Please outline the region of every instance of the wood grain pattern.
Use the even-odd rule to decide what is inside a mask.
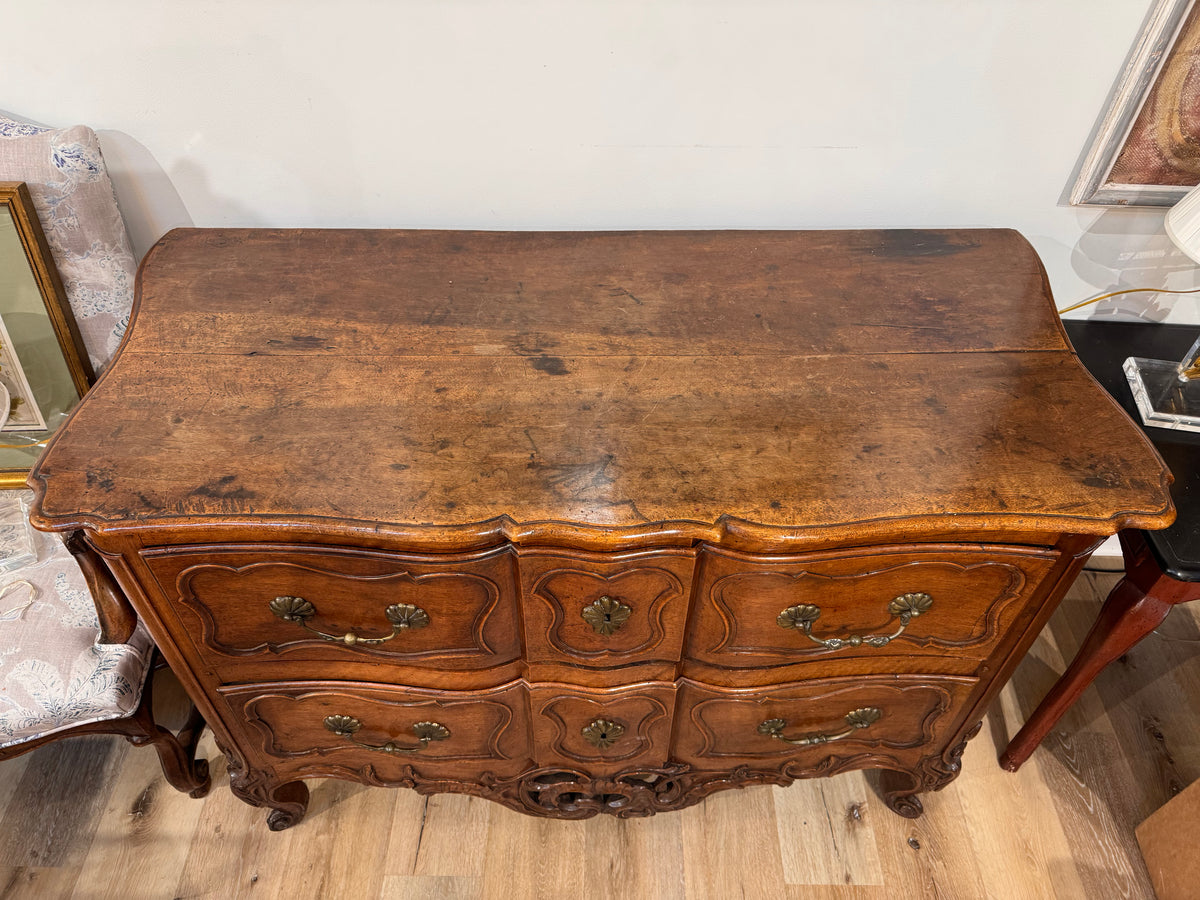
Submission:
[[[852,772],[835,778],[721,794],[676,815],[637,820],[544,821],[478,799],[375,790],[333,781],[314,782],[312,810],[304,825],[276,834],[262,828],[261,813],[240,803],[219,783],[204,800],[193,800],[167,787],[152,753],[129,748],[118,738],[101,738],[121,754],[120,763],[99,787],[101,816],[71,834],[60,855],[65,867],[16,868],[0,859],[0,897],[158,898],[171,896],[294,897],[322,884],[328,897],[343,883],[360,897],[555,898],[566,896],[683,898],[784,897],[800,900],[884,900],[901,897],[1085,900],[1113,896],[1154,898],[1133,838],[1133,827],[1172,796],[1171,779],[1161,778],[1162,762],[1147,760],[1143,721],[1162,718],[1160,756],[1169,755],[1178,780],[1200,778],[1200,717],[1163,712],[1200,703],[1200,676],[1195,649],[1200,641],[1200,611],[1179,606],[1163,626],[1098,678],[1018,774],[1001,771],[995,759],[1084,637],[1116,575],[1086,575],[1077,583],[992,711],[982,735],[967,747],[963,775],[940,793],[922,821],[900,820],[881,805],[868,773]],[[37,792],[40,806],[7,807],[0,815],[0,842],[21,848],[35,817],[73,816],[79,798],[60,766],[63,743],[0,765],[0,796]],[[224,780],[217,750],[209,737],[201,744],[218,781]]]
[[[921,815],[920,794],[949,784],[990,703],[1100,537],[1123,525],[1163,526],[1173,515],[1162,460],[1067,348],[1035,254],[1009,231],[593,234],[259,231],[173,231],[148,256],[140,275],[138,313],[119,356],[32,473],[40,528],[84,528],[205,715],[230,765],[232,792],[269,812],[272,829],[296,824],[312,798],[303,778],[331,777],[480,796],[535,815],[635,817],[684,808],[722,790],[876,766],[884,802],[903,817]],[[827,626],[856,640],[853,652],[799,652],[779,642],[778,603],[821,601]],[[889,602],[903,594],[935,596],[936,611],[868,654]],[[601,635],[583,611],[603,597],[622,606],[623,627]],[[422,607],[423,627],[380,634],[393,603]],[[446,741],[406,743],[416,712],[450,730]],[[726,576],[763,575],[738,597],[715,577],[732,560]],[[762,731],[776,717],[794,731]],[[615,748],[587,746],[625,734]]]
[[[70,426],[79,439],[57,440],[34,475],[43,526],[88,522],[101,530],[136,520],[140,527],[269,521],[290,527],[361,523],[372,531],[477,544],[579,533],[607,549],[671,530],[676,539],[740,540],[752,549],[844,540],[850,526],[857,539],[998,528],[1111,534],[1118,526],[1162,527],[1170,518],[1162,464],[1067,350],[1033,250],[1012,231],[593,234],[175,230],[146,257],[135,324],[120,356]]]

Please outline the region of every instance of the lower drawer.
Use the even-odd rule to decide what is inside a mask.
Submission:
[[[244,721],[255,749],[272,758],[289,760],[298,777],[325,775],[387,781],[403,780],[406,766],[423,778],[469,781],[488,775],[507,778],[529,767],[531,760],[527,691],[522,682],[484,691],[454,692],[343,682],[308,682],[251,685],[217,689],[237,721]]]
[[[594,774],[608,774],[633,768],[664,766],[667,761],[676,688],[674,684],[648,682],[621,688],[591,689],[565,684],[543,683],[531,685],[530,690],[536,761],[539,766],[568,768]]]
[[[676,715],[676,735],[673,757],[701,769],[726,769],[740,765],[767,766],[795,757],[802,765],[823,765],[831,757],[880,756],[921,747],[941,747],[947,742],[961,712],[978,682],[966,677],[892,676],[884,678],[841,678],[745,689],[715,688],[686,680],[680,683]]]

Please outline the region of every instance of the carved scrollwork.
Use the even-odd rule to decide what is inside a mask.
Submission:
[[[225,745],[220,739],[216,739],[217,746],[226,758],[230,781],[230,790],[241,800],[253,806],[268,808],[268,828],[272,831],[280,831],[297,824],[303,817],[307,809],[309,793],[304,781],[294,780],[289,781],[273,779],[257,769],[250,767],[242,756]]]
[[[686,794],[691,785],[688,766],[679,766],[622,773],[610,778],[591,778],[579,772],[564,770],[541,770],[525,775],[517,782],[504,785],[504,797],[498,799],[527,813],[564,818],[586,818],[602,813],[623,817],[641,817],[690,805]]]
[[[961,760],[969,741],[979,734],[983,724],[982,720],[965,732],[961,741],[948,749],[942,756],[936,756],[923,760],[918,768],[923,790],[940,790],[956,778],[961,770]]]

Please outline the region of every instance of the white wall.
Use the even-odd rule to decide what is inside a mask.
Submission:
[[[1072,209],[1061,198],[1150,5],[1149,0],[337,0],[152,0],[6,4],[6,46],[0,61],[0,110],[48,125],[89,124],[99,131],[138,253],[173,225],[493,227],[497,228],[1012,226],[1024,232],[1041,252],[1060,304],[1123,285],[1194,287],[1194,267],[1170,247],[1155,211]],[[1194,300],[1139,295],[1118,305],[1187,322],[1200,320]]]

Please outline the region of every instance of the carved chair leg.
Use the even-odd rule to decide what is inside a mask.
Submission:
[[[887,807],[904,818],[915,819],[921,816],[924,812],[922,803],[917,795],[922,789],[921,780],[913,773],[898,770],[884,769],[878,771],[877,775],[880,792]]]
[[[152,695],[153,671],[147,678],[139,706],[120,732],[135,746],[152,745],[157,753],[166,780],[176,789],[198,799],[205,796],[212,786],[207,760],[194,758],[205,723],[198,710],[193,705],[188,719],[178,736],[157,724],[153,717],[153,700]]]

